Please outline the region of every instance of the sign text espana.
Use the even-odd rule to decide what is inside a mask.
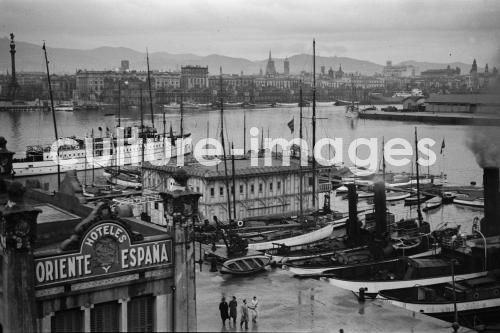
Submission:
[[[112,222],[106,222],[93,227],[84,235],[81,245],[80,252],[71,254],[41,258],[35,260],[36,285],[42,285],[49,284],[125,271],[171,264],[172,248],[171,240],[163,240],[154,242],[135,244],[131,244],[129,233],[120,224]]]

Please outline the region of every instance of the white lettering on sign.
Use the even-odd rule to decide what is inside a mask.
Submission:
[[[37,282],[50,282],[70,278],[77,278],[86,275],[91,274],[90,265],[90,254],[85,255],[79,255],[71,257],[63,257],[45,260],[36,262],[35,270],[36,274]]]
[[[131,244],[129,233],[121,225],[110,222],[106,222],[93,227],[83,238],[81,245],[80,252],[65,255],[36,259],[35,266],[36,284],[41,285],[73,280],[137,269],[169,264],[172,253],[172,240],[166,240],[149,243]]]
[[[134,248],[126,249],[122,250],[121,255],[121,268],[124,269],[139,267],[146,267],[150,265],[156,265],[170,262],[169,261],[169,257],[167,251],[167,243],[156,243],[152,244],[149,244],[143,247]]]
[[[122,243],[127,240],[127,236],[124,232],[122,228],[112,225],[104,225],[95,228],[89,233],[85,241],[85,245],[92,246],[96,240],[105,236],[111,236],[117,239],[118,243]]]

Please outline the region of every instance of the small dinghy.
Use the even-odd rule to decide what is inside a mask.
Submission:
[[[455,199],[454,197],[453,203],[458,205],[471,207],[483,209],[484,207],[484,199],[482,198],[474,199],[476,200],[470,199],[460,199],[456,197]]]
[[[442,203],[442,198],[438,196],[434,197],[424,203],[423,211],[425,212],[436,208],[440,207]]]
[[[252,256],[241,257],[230,259],[224,262],[220,271],[222,273],[226,273],[238,275],[246,275],[255,273],[264,270],[266,266],[270,264],[270,257],[263,255],[250,255]]]
[[[410,193],[400,192],[387,192],[386,195],[386,200],[387,202],[394,201],[404,200],[406,198],[410,197],[411,194]]]
[[[421,200],[419,200],[421,204],[428,200],[430,197],[426,195],[419,195],[421,196],[413,195],[415,196],[411,196],[405,199],[404,202],[405,206],[412,205],[417,205],[418,201],[419,198]]]

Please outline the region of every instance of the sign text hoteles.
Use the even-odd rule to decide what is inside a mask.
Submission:
[[[131,237],[124,227],[113,221],[106,221],[93,227],[84,235],[79,252],[64,255],[41,258],[35,260],[35,280],[37,286],[45,285],[126,271],[130,271],[171,264],[172,252],[172,240],[162,240],[137,244],[131,244]]]

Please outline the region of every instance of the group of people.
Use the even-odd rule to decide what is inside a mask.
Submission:
[[[253,324],[257,322],[258,312],[258,301],[256,296],[254,296],[248,305],[246,299],[243,299],[242,304],[240,308],[240,328],[243,328],[243,324],[245,324],[245,329],[248,329],[249,311],[251,315]],[[237,317],[237,312],[238,304],[235,296],[232,296],[232,300],[228,304],[223,296],[221,302],[219,305],[219,309],[223,325],[225,326],[225,322],[229,319],[229,321],[233,320],[233,325],[236,325]]]

